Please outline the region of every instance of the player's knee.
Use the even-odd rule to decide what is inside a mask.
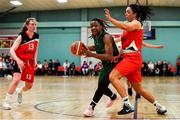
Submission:
[[[13,85],[17,86],[19,84],[20,80],[18,77],[14,77],[13,80]]]
[[[115,77],[114,73],[111,72],[109,76],[110,83],[111,81],[112,83],[115,79]]]
[[[25,86],[27,90],[31,89],[32,88],[32,84],[29,84]]]

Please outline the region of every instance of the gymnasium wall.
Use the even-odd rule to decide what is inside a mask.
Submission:
[[[44,29],[40,28],[38,31],[38,32],[40,35],[39,53],[38,59],[41,61],[42,61],[45,59],[49,60],[50,59],[56,59],[60,60],[60,63],[63,64],[63,63],[66,59],[69,60],[70,64],[71,62],[75,62],[75,64],[80,64],[80,58],[78,57],[73,57],[71,53],[70,52],[70,45],[73,41],[81,39],[80,38],[80,28],[48,28]]]
[[[67,58],[70,62],[75,61],[76,64],[80,65],[82,59],[75,57],[73,57],[70,53],[69,49],[69,45],[75,40],[79,40],[82,38],[81,29],[83,27],[88,27],[91,19],[96,17],[100,18],[105,19],[104,14],[103,8],[94,8],[92,9],[80,9],[66,10],[44,11],[34,11],[28,12],[10,13],[4,16],[1,16],[0,21],[0,35],[4,29],[19,29],[26,18],[31,16],[37,18],[39,25],[38,31],[40,34],[41,40],[39,48],[39,54],[38,58],[41,62],[45,59],[59,59],[62,64]],[[180,27],[179,21],[180,19],[180,8],[172,7],[154,7],[154,15],[151,20],[153,21],[152,24],[156,29],[156,40],[146,40],[146,42],[154,44],[162,44],[166,47],[162,49],[157,49],[143,48],[142,56],[145,61],[151,60],[155,62],[155,61],[160,60],[167,60],[175,65],[177,56],[180,54],[180,50],[178,46],[180,38],[180,33],[179,35]],[[125,7],[113,7],[115,8],[110,8],[112,16],[123,21],[125,20],[124,15]],[[13,34],[11,33],[5,33],[8,34]]]

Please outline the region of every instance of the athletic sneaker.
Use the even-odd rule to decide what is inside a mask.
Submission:
[[[2,104],[3,109],[6,110],[11,110],[11,107],[9,101],[5,100]]]
[[[120,98],[118,95],[115,100],[110,99],[109,97],[109,99],[106,103],[106,107],[108,108],[112,106],[116,99],[117,100],[121,99]]]
[[[129,113],[134,112],[134,107],[133,106],[128,104],[124,104],[123,107],[123,109],[122,110],[118,112],[118,115],[128,114]]]
[[[157,103],[156,108],[158,114],[162,114],[162,115],[166,113],[167,111],[166,107],[164,106],[158,105]]]
[[[128,95],[130,96],[134,95],[133,94],[132,88],[128,88]]]
[[[88,107],[84,112],[83,114],[85,117],[89,117],[93,116],[93,110],[91,105],[89,106]]]
[[[22,102],[22,90],[19,89],[21,88],[16,88],[16,92],[18,96],[17,100],[20,105]]]

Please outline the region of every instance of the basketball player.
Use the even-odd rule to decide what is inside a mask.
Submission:
[[[164,46],[162,45],[155,45],[147,43],[143,41],[142,44],[144,47],[151,48],[156,48],[157,49],[164,48]],[[128,80],[127,82],[128,88],[128,95],[131,96],[133,95],[132,86],[131,88],[131,84]],[[116,42],[114,43],[121,42],[121,36],[117,38],[116,37],[114,41]],[[136,95],[136,98],[140,98],[140,96],[138,92]],[[120,48],[121,48],[121,47],[120,46]],[[120,50],[121,52],[121,49]]]
[[[112,24],[121,29],[124,30],[124,31],[121,37],[122,46],[123,54],[122,53],[123,58],[116,66],[112,71],[109,76],[110,81],[122,98],[123,102],[123,109],[117,113],[120,114],[118,115],[130,113],[134,111],[134,109],[129,100],[128,96],[126,92],[125,87],[122,83],[121,78],[126,76],[128,80],[131,84],[134,90],[137,92],[150,102],[155,106],[158,114],[163,114],[167,112],[166,108],[157,102],[157,101],[153,95],[142,87],[142,78],[141,73],[142,59],[141,52],[143,39],[143,35],[142,22],[148,18],[152,14],[151,10],[149,6],[139,6],[135,4],[130,4],[126,9],[125,16],[128,22],[129,23],[125,23],[117,20],[111,17],[109,9],[105,9],[105,16]]]
[[[24,92],[29,90],[32,88],[34,80],[34,69],[37,64],[37,51],[39,40],[39,35],[35,32],[37,28],[37,22],[35,18],[27,18],[22,29],[17,38],[13,44],[10,50],[11,57],[15,60],[13,66],[13,77],[12,81],[9,86],[8,91],[5,97],[4,101],[2,105],[5,110],[9,110],[12,109],[10,102],[12,98],[13,93],[16,91],[18,95],[18,103],[21,103],[22,101],[22,92]],[[20,81],[21,80],[25,82],[24,86],[17,88],[18,85]]]
[[[99,101],[103,95],[103,94],[109,97],[110,98],[106,104],[107,107],[110,107],[117,98],[118,98],[116,94],[111,91],[108,87],[109,83],[110,83],[109,78],[109,74],[114,67],[115,67],[116,63],[112,63],[111,61],[113,57],[113,56],[117,56],[119,53],[115,43],[112,36],[106,32],[106,28],[107,24],[103,20],[96,18],[95,18],[91,21],[90,25],[92,36],[91,36],[94,40],[94,45],[92,46],[88,46],[88,50],[85,50],[85,53],[86,57],[93,57],[101,60],[102,62],[102,66],[103,66],[100,72],[99,80],[98,83],[98,87],[90,104],[83,114],[87,117],[93,116],[93,112],[96,105]],[[91,51],[96,51],[96,53],[94,53]]]

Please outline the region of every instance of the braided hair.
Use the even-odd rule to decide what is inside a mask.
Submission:
[[[132,4],[128,6],[132,9],[133,13],[137,13],[137,16],[136,16],[138,20],[142,23],[144,21],[151,18],[150,17],[152,14],[153,16],[152,9],[151,10],[150,6],[141,6],[136,4]]]
[[[107,31],[107,27],[109,27],[109,25],[103,20],[98,18],[94,18],[90,21],[97,21],[98,22],[101,27],[102,25],[102,29],[105,31]]]
[[[104,20],[97,18],[93,18],[91,21],[91,22],[94,21],[98,22],[101,27],[102,25],[102,29],[103,31],[107,31],[107,27],[109,27],[109,26]],[[87,38],[93,38],[93,35],[91,35]]]

